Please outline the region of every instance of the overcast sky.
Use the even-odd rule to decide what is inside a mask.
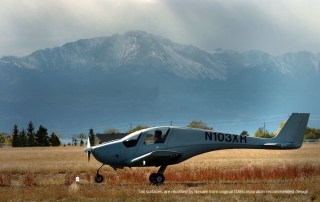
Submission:
[[[101,36],[108,36],[118,33],[123,33],[130,30],[140,30],[168,38],[178,43],[191,44],[205,50],[213,50],[217,48],[229,49],[242,52],[253,49],[261,50],[273,55],[278,55],[286,52],[309,51],[316,53],[320,53],[320,1],[315,0],[190,0],[73,0],[0,0],[0,56],[5,55],[25,56],[39,49],[50,48],[61,46],[67,42],[75,41],[79,39]]]

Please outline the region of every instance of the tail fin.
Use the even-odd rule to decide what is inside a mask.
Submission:
[[[300,148],[302,144],[306,129],[310,113],[292,113],[286,123],[283,127],[280,132],[277,136],[272,139],[277,143],[281,143],[281,147],[286,148],[284,147],[293,148]]]

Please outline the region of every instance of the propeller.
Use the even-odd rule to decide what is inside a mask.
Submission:
[[[90,160],[90,156],[92,149],[90,144],[90,140],[88,136],[87,147],[84,151],[87,153],[88,159],[88,163]]]

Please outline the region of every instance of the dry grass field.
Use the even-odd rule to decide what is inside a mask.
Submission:
[[[83,151],[84,147],[31,148],[0,148],[0,201],[123,201],[211,201],[234,200],[246,201],[250,200],[267,201],[320,201],[320,144],[305,144],[298,150],[243,150],[239,149],[215,151],[197,156],[182,163],[168,167],[165,173],[166,180],[164,184],[159,186],[151,185],[148,181],[149,174],[158,170],[154,167],[125,169],[116,171],[106,165],[100,170],[100,174],[104,175],[105,181],[100,184],[94,182],[95,171],[101,165],[93,157],[88,164],[86,155]],[[79,183],[74,182],[76,177],[80,178]]]

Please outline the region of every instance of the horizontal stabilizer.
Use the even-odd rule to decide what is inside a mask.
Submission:
[[[277,143],[267,143],[263,145],[269,148],[291,148],[295,146],[295,144],[293,143],[281,143],[283,144]]]
[[[281,147],[281,144],[279,143],[268,143],[264,144],[264,146],[272,148],[277,148]]]

